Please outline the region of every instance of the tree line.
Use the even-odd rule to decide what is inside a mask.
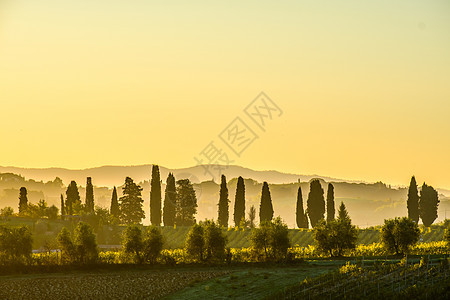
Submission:
[[[107,215],[111,224],[139,224],[145,216],[142,194],[142,187],[135,183],[130,177],[126,177],[122,190],[122,195],[119,199],[116,187],[113,188],[110,207],[108,210],[95,206],[94,193],[92,178],[87,177],[85,200],[82,204],[77,184],[74,180],[68,185],[65,195],[61,195],[61,201],[60,212],[61,218],[70,218],[77,215]],[[189,179],[176,180],[172,172],[167,176],[163,202],[159,165],[153,165],[150,186],[150,221],[153,226],[190,226],[196,223],[197,199],[193,185]],[[306,209],[304,209],[303,196],[301,186],[298,186],[296,206],[296,224],[298,228],[316,227],[324,220],[331,223],[335,218],[335,191],[332,183],[328,184],[326,196],[319,179],[315,179],[310,182],[310,187],[306,203]],[[425,226],[429,227],[437,217],[437,210],[439,202],[437,191],[431,186],[424,183],[419,192],[414,175],[410,183],[407,202],[408,218],[417,223],[420,218]],[[234,226],[255,228],[256,208],[251,206],[246,218],[245,182],[243,178],[239,175],[236,188],[233,215]],[[48,207],[45,201],[41,200],[37,205],[28,202],[26,188],[22,187],[19,192],[19,216],[58,218],[58,208],[53,205]],[[218,204],[217,221],[218,226],[229,227],[230,199],[227,184],[226,176],[222,174],[221,179]],[[274,212],[269,184],[265,181],[262,186],[259,210],[259,223],[272,220],[274,216]]]

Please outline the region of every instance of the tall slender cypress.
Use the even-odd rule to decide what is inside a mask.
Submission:
[[[26,211],[28,207],[27,189],[25,187],[21,187],[19,193],[19,215],[23,215]]]
[[[418,223],[419,219],[419,197],[417,185],[416,181],[415,176],[412,176],[409,187],[408,192],[407,206],[408,212],[408,218],[409,218],[417,223]]]
[[[151,186],[150,197],[150,220],[152,225],[161,226],[161,207],[162,203],[161,194],[161,184],[159,166],[157,165],[153,165],[152,170]]]
[[[218,222],[219,226],[228,227],[229,211],[229,206],[228,191],[226,179],[225,175],[221,175],[221,182],[219,199],[218,208]]]
[[[66,213],[66,211],[64,203],[64,198],[62,194],[61,193],[60,198],[61,204],[60,202],[61,210],[61,219],[64,219],[64,217]]]
[[[173,174],[169,172],[166,182],[165,194],[163,212],[163,218],[164,226],[174,226],[175,222],[176,208],[176,189],[175,178]]]
[[[268,183],[264,182],[263,184],[261,196],[260,209],[260,222],[267,221],[271,221],[274,213],[273,208],[271,196]]]
[[[91,177],[87,177],[86,190],[85,207],[87,212],[89,213],[93,213],[94,211],[94,194],[92,182],[92,178]]]
[[[110,214],[116,219],[120,217],[120,207],[119,207],[117,191],[116,187],[114,186],[112,194],[110,209]]]
[[[299,186],[297,195],[296,212],[296,221],[298,228],[308,228],[308,220],[307,216],[304,211],[303,204],[303,200],[301,186]]]
[[[335,218],[335,211],[334,192],[334,186],[330,183],[329,182],[328,186],[326,203],[327,219],[328,222],[334,220]]]
[[[320,220],[324,218],[325,208],[324,191],[319,180],[315,179],[310,182],[310,190],[308,195],[307,206],[307,213],[309,217],[311,226],[315,227]]]
[[[244,180],[240,175],[237,182],[237,184],[235,197],[234,216],[234,220],[235,226],[239,226],[242,219],[245,219],[245,185]]]

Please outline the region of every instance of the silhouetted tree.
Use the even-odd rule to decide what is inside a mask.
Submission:
[[[25,187],[21,187],[19,193],[19,215],[23,215],[27,210],[28,206],[27,189]]]
[[[163,212],[163,216],[164,226],[174,226],[175,222],[176,208],[176,191],[175,178],[173,174],[169,172],[166,182],[165,194]]]
[[[438,217],[437,210],[439,202],[438,195],[437,191],[433,187],[428,185],[424,183],[421,190],[420,194],[419,207],[419,213],[422,220],[424,226],[429,227],[434,221]]]
[[[92,179],[91,177],[87,177],[86,189],[86,193],[85,206],[86,212],[90,213],[94,213],[94,192],[92,183]]]
[[[398,218],[386,220],[382,228],[380,237],[383,245],[388,251],[391,251],[398,255],[407,254],[409,247],[417,243],[419,239],[420,235],[420,231],[417,223],[414,221],[406,217]]]
[[[253,229],[255,226],[256,212],[256,208],[252,205],[249,210],[248,214],[249,220],[249,227]]]
[[[112,194],[110,209],[110,213],[112,217],[116,219],[120,218],[120,208],[118,200],[117,190],[115,186],[114,186]]]
[[[227,239],[220,227],[213,221],[207,220],[201,223],[204,229],[204,242],[206,255],[205,256],[206,260],[212,261],[222,262],[225,258],[225,248],[227,241]]]
[[[311,226],[315,227],[321,219],[324,219],[325,207],[324,192],[319,180],[316,179],[311,181],[310,185],[310,189],[307,202],[307,213],[309,217]]]
[[[152,170],[151,188],[150,197],[150,220],[152,225],[161,226],[161,200],[162,202],[161,195],[161,183],[159,167],[158,165],[153,165]]]
[[[412,220],[418,223],[419,219],[419,197],[417,185],[416,180],[414,176],[412,176],[408,192],[407,206],[408,212],[408,217]]]
[[[244,220],[245,218],[245,185],[244,180],[240,175],[237,182],[237,184],[235,197],[234,214],[234,220],[235,226],[239,226],[243,218]]]
[[[263,184],[261,196],[260,209],[260,222],[267,221],[271,221],[274,213],[273,208],[269,187],[267,182],[264,182]]]
[[[142,188],[138,185],[134,183],[133,179],[126,177],[125,182],[125,186],[121,189],[123,189],[123,196],[119,198],[120,203],[121,219],[124,223],[129,224],[137,224],[141,222],[145,215],[143,208],[143,200],[141,196]]]
[[[189,179],[181,179],[176,182],[177,184],[176,194],[177,198],[176,205],[176,211],[175,224],[178,226],[191,226],[196,222],[195,215],[197,211],[197,200],[196,196],[195,191],[192,184]]]
[[[77,185],[75,181],[71,181],[66,191],[66,206],[65,204],[66,209],[66,213],[67,215],[71,215],[78,214],[81,210],[81,202],[79,193]]]
[[[60,203],[61,209],[61,219],[64,219],[65,214],[66,214],[65,206],[64,205],[64,198],[62,194],[60,196],[61,205]]]
[[[97,245],[96,236],[93,232],[92,227],[88,224],[83,222],[79,222],[75,228],[73,234],[73,239],[71,236],[69,231],[64,227],[58,235],[57,239],[59,246],[62,251],[63,258],[69,262],[85,263],[93,263],[97,260],[98,256],[98,249]]]
[[[327,216],[327,221],[330,221],[334,219],[335,217],[335,212],[334,193],[334,187],[330,182],[328,185],[326,204]]]
[[[218,208],[218,225],[222,227],[228,227],[229,211],[229,206],[228,191],[226,179],[225,175],[221,175],[221,182],[219,199]]]
[[[296,208],[296,221],[298,228],[308,228],[308,220],[307,216],[304,211],[303,204],[302,191],[300,185],[298,189]]]

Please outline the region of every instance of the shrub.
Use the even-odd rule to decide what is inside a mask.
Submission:
[[[128,225],[126,229],[125,229],[123,233],[122,244],[122,248],[124,253],[134,255],[134,261],[140,264],[144,261],[141,253],[144,247],[142,236],[142,232],[140,228],[136,225]]]
[[[225,258],[225,248],[227,240],[222,231],[213,221],[207,221],[201,225],[204,227],[204,237],[206,256],[206,260],[223,261]]]
[[[31,256],[32,250],[32,235],[30,229],[26,226],[15,227],[0,225],[0,254],[2,257],[3,262],[8,263],[17,262],[28,261]]]

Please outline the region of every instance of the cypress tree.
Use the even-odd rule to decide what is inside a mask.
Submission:
[[[159,166],[157,165],[153,165],[152,170],[151,188],[150,195],[150,220],[152,225],[160,226],[161,224],[161,184]]]
[[[334,192],[334,186],[330,183],[329,182],[328,186],[326,203],[327,217],[327,221],[331,221],[334,220],[335,216],[335,211]]]
[[[145,216],[143,208],[143,200],[141,195],[142,189],[139,185],[135,184],[133,180],[129,177],[126,177],[125,182],[123,189],[123,196],[119,198],[120,203],[120,207],[121,217],[122,221],[127,224],[139,224]]]
[[[260,222],[267,221],[271,221],[274,213],[273,208],[269,187],[267,182],[264,182],[263,184],[261,196],[260,209]]]
[[[175,224],[178,226],[190,226],[196,223],[195,215],[197,211],[197,200],[195,191],[192,184],[189,179],[183,179],[176,182],[177,186],[176,191],[176,211]]]
[[[66,206],[65,204],[66,210],[66,214],[68,215],[72,215],[80,212],[81,208],[81,202],[79,193],[77,185],[75,181],[71,181],[66,191]]]
[[[234,220],[235,226],[239,226],[242,219],[245,219],[245,185],[244,180],[240,175],[237,182],[237,184],[235,197],[234,216]]]
[[[229,206],[228,191],[226,179],[225,175],[221,175],[221,182],[219,199],[218,208],[218,225],[224,227],[228,227],[229,211]]]
[[[176,191],[175,178],[173,174],[171,173],[170,172],[166,180],[165,196],[164,201],[163,214],[163,218],[164,226],[174,226],[175,222],[176,208]]]
[[[408,192],[407,206],[408,212],[408,218],[409,218],[417,223],[418,223],[419,219],[419,198],[417,185],[416,181],[415,176],[412,176]]]
[[[94,211],[94,193],[93,188],[92,181],[91,177],[87,177],[86,189],[86,193],[85,204],[86,212],[91,213],[95,212]]]
[[[28,207],[27,189],[25,187],[21,187],[19,193],[19,215],[23,215],[26,211]]]
[[[61,209],[61,219],[64,219],[64,217],[66,213],[64,203],[64,198],[62,194],[60,196],[61,205],[60,203]]]
[[[304,211],[303,204],[302,191],[300,185],[298,189],[296,208],[296,221],[298,228],[308,228],[308,219]]]
[[[338,210],[338,216],[337,220],[341,222],[345,221],[347,222],[351,222],[351,220],[349,216],[344,203],[342,201],[341,203]]]
[[[438,195],[437,191],[431,186],[424,183],[421,190],[420,194],[419,207],[419,213],[422,220],[424,226],[429,227],[434,221],[438,217],[437,210],[439,202]]]
[[[312,227],[315,227],[321,219],[324,219],[325,207],[324,192],[319,180],[317,179],[311,181],[310,185],[310,189],[307,202],[307,213],[309,217],[310,221]]]
[[[110,214],[115,218],[119,218],[120,216],[120,209],[118,199],[117,190],[115,186],[114,186],[112,194],[110,209]]]

